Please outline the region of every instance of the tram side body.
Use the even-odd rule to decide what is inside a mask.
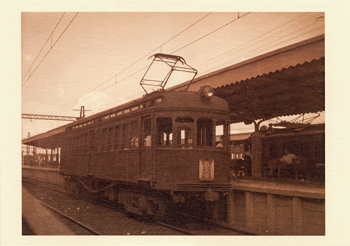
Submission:
[[[81,194],[85,191],[96,193],[102,193],[112,200],[116,200],[125,206],[126,210],[139,214],[158,214],[162,216],[167,205],[173,203],[185,203],[190,199],[195,199],[203,203],[216,203],[224,193],[230,190],[229,177],[230,156],[227,145],[229,122],[229,109],[227,104],[223,99],[216,97],[206,98],[199,93],[191,92],[157,92],[145,97],[141,100],[122,108],[118,107],[79,121],[67,127],[63,137],[64,144],[62,148],[60,172],[65,176],[67,186],[76,193]],[[216,125],[221,125],[223,129],[223,147],[217,147],[215,141]]]

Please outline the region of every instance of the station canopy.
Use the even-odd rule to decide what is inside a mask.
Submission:
[[[231,123],[237,123],[242,122],[249,124],[255,120],[307,113],[316,113],[325,110],[325,60],[323,56],[322,58],[299,64],[273,72],[222,86],[215,89],[215,95],[225,99],[229,105],[231,113]]]
[[[46,149],[52,149],[60,147],[62,147],[63,142],[61,137],[62,135],[65,131],[66,126],[61,126],[59,127],[44,133],[39,134],[29,138],[22,140],[22,144],[26,144],[29,145]]]

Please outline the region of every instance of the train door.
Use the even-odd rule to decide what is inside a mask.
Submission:
[[[138,171],[138,179],[141,180],[150,180],[152,172],[152,122],[150,114],[149,116],[141,117],[141,134],[140,153]]]

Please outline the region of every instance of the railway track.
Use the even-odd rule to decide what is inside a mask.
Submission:
[[[46,185],[44,186],[39,183],[31,183],[25,182],[26,187],[36,198],[42,204],[63,218],[81,227],[91,235],[190,235],[191,233],[176,227],[152,220],[148,216],[147,218],[134,215],[120,208],[103,203],[86,199],[78,199],[73,198],[66,192],[55,189]]]
[[[45,203],[38,200],[40,204],[41,204],[48,208],[52,211],[61,216],[67,219],[76,225],[82,228],[93,235],[102,235],[101,233],[96,230],[91,228],[87,225],[84,224],[70,216],[67,215],[63,213],[49,205]]]
[[[36,194],[37,199],[45,206],[59,215],[87,231],[91,235],[244,235],[244,233],[228,228],[224,228],[208,221],[188,215],[182,214],[174,214],[164,221],[157,221],[149,217],[138,216],[130,213],[117,206],[106,203],[106,201],[95,201],[88,199],[78,199],[72,198],[66,191],[45,185],[45,186],[37,182],[33,183],[24,182],[26,186],[31,186],[32,193]],[[126,223],[129,228],[124,227]],[[119,231],[112,228],[119,228]],[[122,226],[117,222],[121,222]]]

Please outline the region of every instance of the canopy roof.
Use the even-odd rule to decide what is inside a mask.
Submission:
[[[325,60],[323,56],[322,58],[273,72],[216,88],[214,94],[225,99],[228,103],[232,114],[231,119],[233,123],[243,122],[250,123],[254,120],[272,118],[278,116],[294,115],[304,113],[313,113],[325,110]]]

